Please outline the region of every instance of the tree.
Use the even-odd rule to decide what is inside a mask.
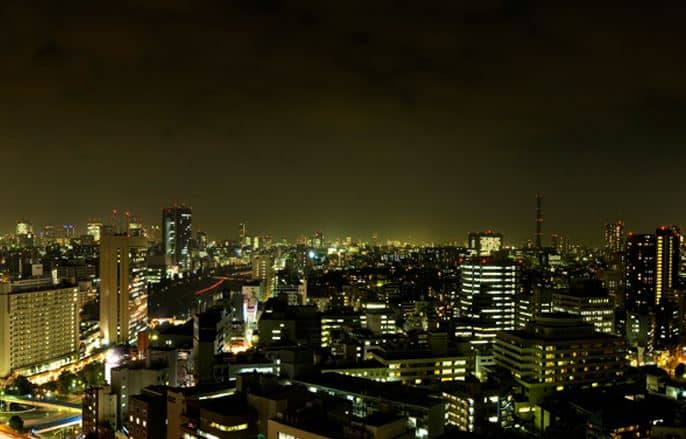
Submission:
[[[681,363],[677,365],[675,369],[675,377],[678,378],[686,378],[684,375],[686,375],[686,364],[682,363]]]
[[[68,371],[63,371],[59,376],[57,380],[57,388],[60,393],[65,394],[75,393],[81,390],[83,386],[83,382],[77,375],[73,373]]]
[[[18,415],[15,415],[11,416],[8,423],[10,427],[11,428],[15,430],[20,431],[23,429],[24,423],[23,419],[19,416]]]
[[[105,372],[103,363],[94,362],[87,365],[84,368],[79,374],[79,376],[84,383],[88,386],[99,386],[104,384],[104,372]]]
[[[8,387],[8,393],[16,395],[26,395],[34,393],[34,385],[25,377],[19,374]]]

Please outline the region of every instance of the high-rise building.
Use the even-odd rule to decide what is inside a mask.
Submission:
[[[558,254],[563,256],[567,255],[569,248],[569,244],[567,236],[563,234],[551,234],[551,247],[556,250]]]
[[[16,225],[16,237],[17,243],[19,247],[32,247],[34,244],[34,237],[32,224],[26,220],[19,220]]]
[[[677,288],[680,256],[680,233],[677,227],[663,227],[657,229],[655,234],[630,234],[627,241],[626,264],[627,307],[654,306],[666,302],[674,303],[678,302]]]
[[[523,330],[501,332],[497,335],[494,350],[496,364],[510,371],[517,382],[521,384],[525,395],[533,402],[539,402],[543,397],[557,391],[605,386],[611,386],[622,379],[625,371],[625,343],[622,338],[594,331],[593,325],[583,322],[580,317],[567,314],[552,314],[535,319]]]
[[[162,237],[165,257],[168,265],[177,266],[179,270],[184,272],[191,270],[190,247],[192,236],[192,211],[190,207],[180,206],[176,206],[163,209],[162,230]]]
[[[33,232],[33,228],[31,223],[27,220],[22,219],[22,220],[17,221],[16,228],[16,235],[25,235],[32,234]]]
[[[252,276],[254,280],[259,280],[262,286],[263,297],[259,298],[262,301],[266,300],[272,296],[274,279],[273,258],[268,255],[255,255],[252,259]]]
[[[207,250],[208,242],[208,238],[206,233],[201,231],[198,231],[196,235],[197,240],[197,244],[198,250],[203,251]]]
[[[665,301],[673,304],[677,302],[677,287],[680,256],[680,232],[678,228],[674,227],[663,227],[656,229],[655,240],[655,303],[659,304]]]
[[[77,287],[56,287],[48,283],[36,283],[31,278],[31,282],[10,284],[0,282],[0,377],[6,377],[12,372],[29,375],[60,367],[78,359],[79,339],[79,292]]]
[[[529,292],[522,292],[516,295],[516,323],[515,327],[522,330],[532,320],[539,317],[544,314],[548,314],[552,312],[553,308],[552,297],[553,293],[553,289],[536,286]]]
[[[610,256],[621,254],[624,250],[625,243],[626,239],[624,231],[624,222],[620,220],[613,223],[606,224],[604,228],[604,244],[606,253]]]
[[[503,243],[503,235],[489,230],[484,232],[473,232],[468,234],[468,248],[474,252],[477,256],[489,256],[493,253],[501,250]]]
[[[82,402],[82,422],[84,434],[95,434],[96,438],[107,437],[114,437],[114,431],[116,424],[117,402],[117,395],[112,392],[111,386],[107,385],[100,387],[90,387],[86,389]]]
[[[461,266],[461,289],[459,295],[459,313],[460,318],[479,319],[493,322],[499,330],[510,330],[515,329],[515,297],[517,282],[517,265],[510,261],[505,261],[476,259]]]
[[[580,316],[584,322],[593,324],[595,331],[610,334],[615,334],[615,312],[614,301],[605,289],[601,287],[600,283],[591,282],[587,282],[582,284],[573,286],[570,290],[564,290],[553,292],[552,297],[553,311],[574,314]]]
[[[655,297],[656,260],[655,262],[656,250],[655,235],[649,234],[636,234],[630,233],[627,240],[626,247],[626,276],[625,280],[626,284],[626,308],[630,310],[636,310],[656,304]]]
[[[129,402],[128,418],[125,423],[129,432],[130,439],[149,439],[162,438],[166,437],[166,411],[167,405],[166,390],[166,386],[150,386],[143,389],[140,395],[132,395]]]
[[[311,246],[315,248],[321,248],[324,246],[324,242],[323,233],[319,231],[314,233],[311,239]]]
[[[247,227],[245,223],[240,223],[239,226],[239,239],[240,245],[244,245],[247,235]]]
[[[147,250],[147,244],[144,238],[119,234],[102,236],[100,244],[100,327],[104,344],[112,344],[132,342],[136,340],[137,334],[145,329],[147,325],[148,298],[146,281],[147,269],[146,262]]]
[[[87,235],[93,236],[92,237],[95,242],[99,242],[100,238],[103,233],[103,225],[101,222],[97,221],[92,221],[87,224]]]

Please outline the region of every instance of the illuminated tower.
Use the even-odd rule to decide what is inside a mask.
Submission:
[[[189,271],[191,267],[190,254],[190,245],[192,237],[192,211],[190,207],[180,206],[175,206],[163,209],[162,232],[162,236],[165,258],[168,265],[177,266],[180,271]]]

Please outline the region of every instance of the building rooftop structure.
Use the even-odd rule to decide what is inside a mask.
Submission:
[[[315,384],[324,387],[334,388],[340,390],[353,394],[363,395],[370,398],[393,400],[400,401],[404,403],[427,408],[437,404],[443,404],[442,400],[437,397],[434,397],[426,391],[396,383],[382,383],[361,378],[353,377],[335,373],[324,373],[305,378],[293,380],[293,382],[302,385]]]

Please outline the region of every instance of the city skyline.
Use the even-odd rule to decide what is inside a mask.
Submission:
[[[686,204],[682,203],[686,104],[682,42],[686,40],[686,8],[635,1],[565,5],[537,0],[435,1],[401,0],[137,0],[124,2],[5,0],[0,9],[0,96],[0,201],[0,438],[128,439],[330,439],[553,438],[686,437],[686,236]]]
[[[442,244],[468,242],[468,234],[491,231],[503,234],[503,243],[508,246],[522,246],[528,243],[535,244],[536,238],[535,206],[533,218],[529,220],[530,233],[514,237],[503,230],[512,230],[506,225],[512,222],[505,222],[504,228],[488,227],[484,226],[462,231],[456,231],[451,235],[435,238],[436,235],[425,236],[390,232],[383,229],[354,233],[342,227],[338,232],[322,227],[309,230],[295,228],[289,233],[276,233],[271,229],[255,229],[250,222],[243,220],[228,224],[214,231],[197,225],[198,223],[211,216],[211,212],[204,213],[193,210],[193,237],[198,232],[207,233],[212,240],[233,240],[239,238],[238,225],[246,224],[249,236],[270,236],[274,241],[285,239],[291,241],[311,237],[314,233],[323,232],[327,241],[343,240],[349,237],[357,241],[372,242],[375,236],[380,242],[397,241],[415,243],[431,243]],[[548,230],[547,218],[544,214],[542,241],[545,246],[551,246],[555,236],[562,236],[574,243],[578,243],[594,248],[604,245],[604,228],[618,221],[623,224],[623,234],[633,234],[652,233],[658,228],[673,225],[682,228],[682,223],[673,221],[665,221],[653,224],[647,224],[642,228],[634,227],[634,223],[626,221],[620,217],[608,219],[596,225],[595,230],[587,230],[586,234],[591,239],[585,240],[560,230]],[[119,231],[123,232],[126,226],[126,214],[148,227],[161,225],[160,221],[155,219],[156,214],[144,215],[126,210],[117,209],[118,213],[115,218],[110,210],[110,216],[92,216],[80,221],[61,221],[49,223],[37,223],[28,217],[20,217],[9,226],[0,231],[0,235],[13,233],[18,223],[28,221],[34,228],[33,232],[39,235],[43,226],[75,225],[79,234],[86,234],[88,222],[98,222],[105,224],[118,224]],[[194,209],[191,204],[175,203],[169,205],[187,207]],[[166,207],[157,212],[157,216],[166,209]],[[278,230],[278,225],[272,228]]]

